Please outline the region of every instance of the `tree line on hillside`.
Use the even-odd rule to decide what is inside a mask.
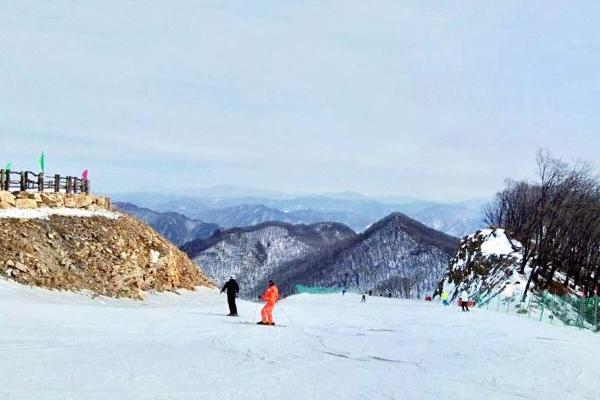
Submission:
[[[585,296],[599,294],[600,268],[600,180],[588,162],[579,162],[570,164],[557,159],[547,152],[539,151],[537,157],[538,174],[536,182],[517,181],[507,181],[506,186],[501,192],[497,193],[494,200],[484,211],[485,221],[490,225],[503,228],[523,245],[523,257],[519,272],[524,274],[526,266],[532,269],[523,294],[523,299],[534,284],[538,289],[551,289],[565,292],[569,286],[576,288]]]

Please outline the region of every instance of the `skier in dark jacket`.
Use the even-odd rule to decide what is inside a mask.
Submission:
[[[227,290],[227,296],[230,313],[229,312],[228,316],[238,316],[236,304],[236,298],[239,291],[239,286],[234,277],[235,276],[230,276],[229,281],[225,283],[225,284],[221,290],[221,294],[222,293]]]

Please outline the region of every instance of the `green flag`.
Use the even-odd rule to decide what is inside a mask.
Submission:
[[[5,165],[5,170],[11,170],[12,168],[12,162],[7,162],[6,167]]]
[[[41,172],[44,173],[45,171],[45,154],[46,153],[42,152],[39,158],[39,163]]]

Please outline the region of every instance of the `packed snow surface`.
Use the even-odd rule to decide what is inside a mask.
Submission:
[[[496,256],[512,254],[515,251],[512,246],[506,235],[502,229],[492,230],[487,229],[482,231],[481,235],[486,236],[490,236],[481,244],[481,251],[484,256],[498,255]]]
[[[455,306],[445,308],[438,303],[372,297],[363,305],[357,295],[297,295],[281,301],[274,311],[279,327],[263,327],[252,324],[258,317],[257,303],[239,301],[240,318],[227,317],[225,296],[208,289],[178,294],[148,295],[143,302],[89,297],[84,294],[45,291],[0,280],[0,347],[3,351],[0,366],[0,399],[394,399],[598,399],[600,388],[598,360],[600,337],[592,333],[553,326],[485,310],[463,313]]]
[[[70,208],[47,208],[21,209],[14,208],[10,209],[0,210],[0,218],[27,219],[47,219],[51,216],[55,215],[59,216],[80,217],[103,217],[113,219],[119,218],[121,214],[107,210],[90,210]]]

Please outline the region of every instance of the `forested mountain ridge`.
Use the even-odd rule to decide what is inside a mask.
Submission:
[[[216,281],[224,281],[231,273],[240,279],[244,295],[254,295],[270,279],[275,279],[284,294],[292,293],[296,284],[379,291],[405,297],[416,297],[434,290],[458,244],[457,239],[434,230],[400,213],[394,213],[374,224],[363,233],[357,234],[344,225],[329,223],[306,225],[294,225],[277,222],[270,222],[251,227],[239,228],[218,232],[211,238],[187,243],[182,249]]]
[[[205,240],[198,240],[187,243],[182,248],[196,264],[200,266],[217,282],[224,282],[230,275],[234,275],[240,284],[242,295],[254,295],[257,291],[256,287],[271,276],[274,270],[286,262],[315,253],[337,242],[347,240],[357,234],[345,225],[334,223],[322,223],[307,225],[296,225],[280,222],[266,222],[255,226],[216,231],[213,236]]]
[[[285,292],[292,292],[296,284],[369,290],[401,297],[420,297],[435,290],[437,283],[447,267],[448,262],[455,252],[458,244],[458,239],[432,229],[400,213],[394,213],[374,224],[366,231],[348,240],[339,242],[325,249],[318,254],[292,261],[275,271],[274,278],[278,280]]]
[[[211,236],[220,226],[212,223],[207,223],[197,219],[192,219],[175,212],[158,212],[129,203],[116,202],[113,206],[118,210],[138,218],[150,226],[166,238],[176,245],[180,246],[187,242],[200,238],[206,238]]]

